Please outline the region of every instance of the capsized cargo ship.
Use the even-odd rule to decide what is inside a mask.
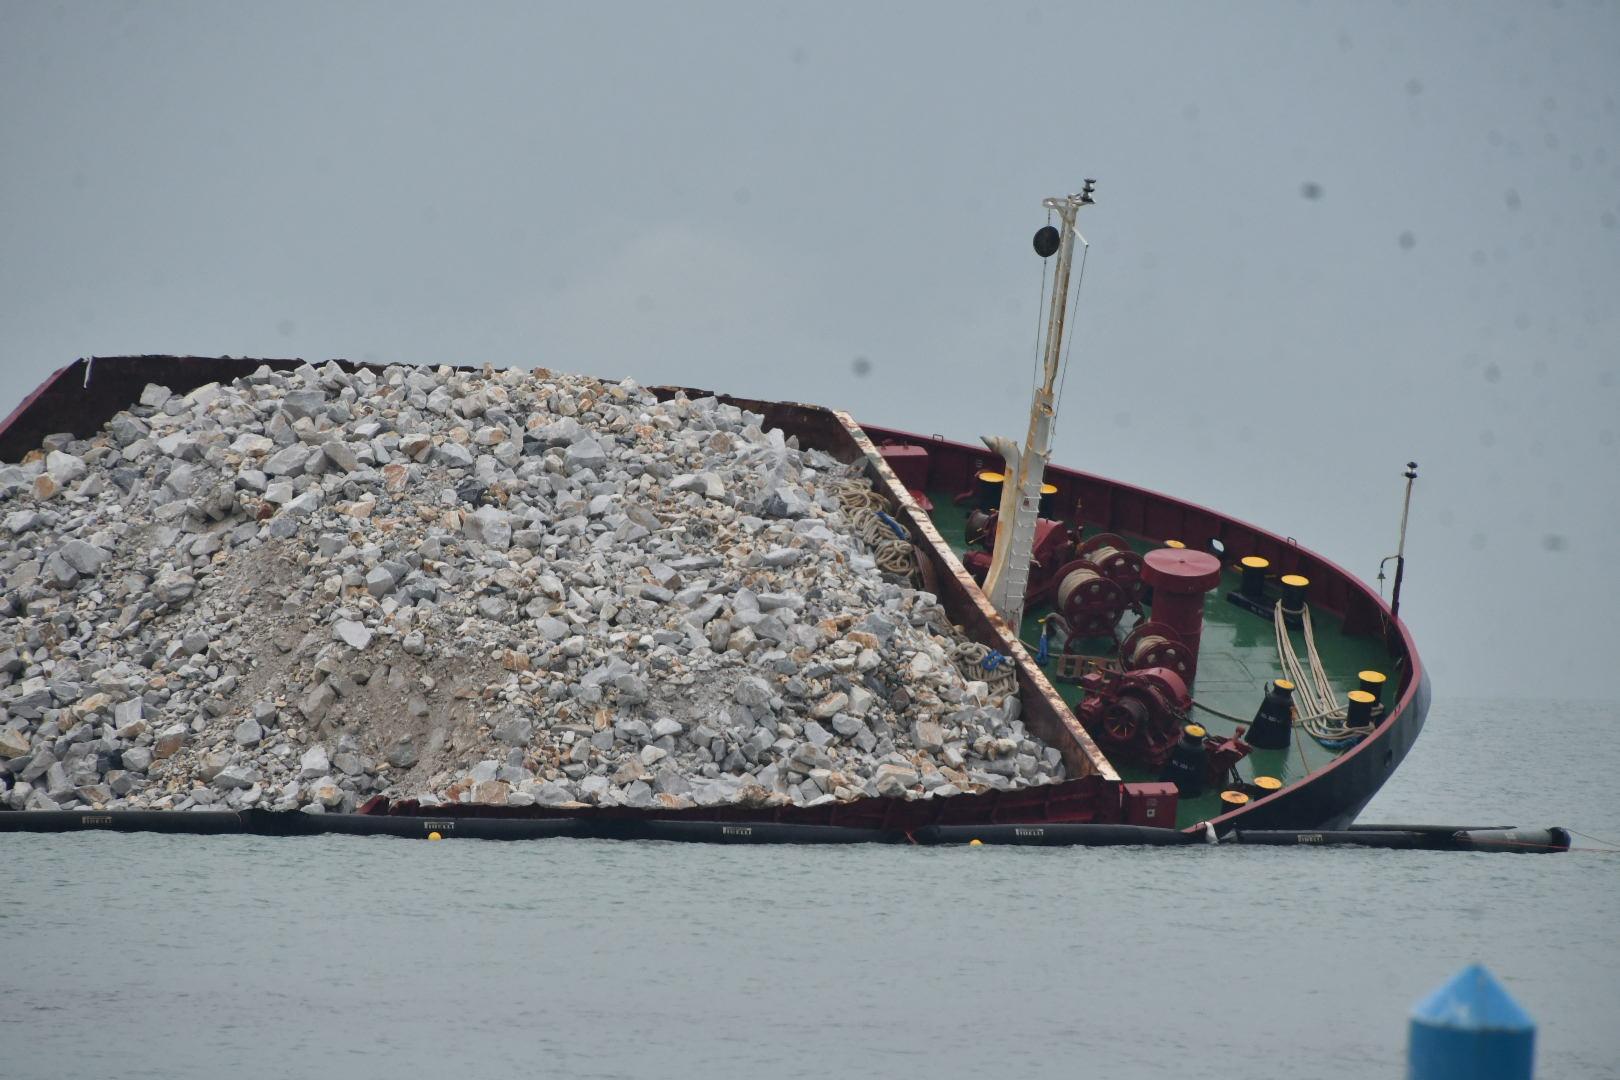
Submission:
[[[987,649],[985,678],[1016,680],[1025,727],[1061,753],[1069,778],[1057,784],[923,799],[873,797],[813,806],[688,808],[421,806],[375,796],[354,815],[275,814],[260,810],[202,816],[236,821],[213,832],[447,832],[479,822],[489,835],[543,835],[523,823],[544,817],[555,834],[746,840],[755,829],[839,830],[850,839],[925,838],[959,826],[1104,826],[1137,843],[1147,830],[1220,835],[1232,831],[1345,829],[1402,761],[1421,729],[1430,699],[1429,681],[1398,609],[1400,558],[1393,604],[1346,570],[1285,537],[1190,501],[1048,462],[1074,251],[1086,242],[1075,227],[1076,211],[1093,203],[1090,181],[1082,192],[1044,202],[1056,221],[1035,234],[1036,254],[1057,259],[1044,344],[1044,369],[1024,444],[988,437],[983,446],[861,424],[848,413],[814,405],[714,396],[762,416],[786,435],[861,468],[884,499],[890,526],[912,546],[914,584],[936,594],[953,622]],[[148,355],[87,358],[56,371],[0,425],[0,461],[18,461],[54,432],[89,437],[154,382],[179,392],[248,375],[262,365],[290,370],[304,360]],[[62,827],[154,827],[160,811],[127,815],[31,813],[75,819]],[[713,391],[664,386],[658,395],[708,396]]]

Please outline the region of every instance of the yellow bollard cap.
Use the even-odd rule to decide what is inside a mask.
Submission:
[[[1058,490],[1055,484],[1048,483],[1043,483],[1039,492],[1043,495],[1055,494]]]
[[[1239,791],[1226,790],[1220,793],[1219,800],[1229,808],[1237,808],[1247,804],[1250,800],[1249,796]]]
[[[1293,574],[1289,574],[1281,577],[1282,584],[1295,587],[1305,587],[1309,585],[1309,579],[1303,575]]]
[[[969,846],[982,846],[982,841],[976,838],[969,841]]]
[[[1387,677],[1384,673],[1374,670],[1364,670],[1357,673],[1358,677],[1361,681],[1372,684],[1381,684],[1387,681]]]
[[[1242,566],[1249,569],[1267,569],[1270,565],[1269,560],[1263,557],[1257,556],[1245,556],[1240,561]]]
[[[1182,541],[1175,539],[1169,539],[1164,541],[1164,546],[1173,549],[1184,549],[1186,545]]]
[[[427,839],[431,841],[437,841],[443,839],[440,833],[435,831],[428,834]]]
[[[999,483],[1004,482],[1005,478],[1004,474],[992,471],[983,471],[977,474],[977,479],[989,483]]]
[[[1277,778],[1269,776],[1256,776],[1253,781],[1253,785],[1268,793],[1280,790],[1283,786],[1282,782]]]
[[[1370,704],[1376,702],[1376,696],[1367,691],[1357,689],[1349,692],[1348,696],[1351,701],[1363,704]]]
[[[1206,736],[1207,732],[1203,726],[1196,724],[1189,724],[1184,726],[1184,734],[1191,737],[1198,738],[1202,738]]]
[[[1295,689],[1295,685],[1291,680],[1285,679],[1276,679],[1273,684],[1280,689],[1291,692]]]

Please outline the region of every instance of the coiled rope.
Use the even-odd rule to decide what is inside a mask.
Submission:
[[[864,478],[851,477],[832,480],[827,486],[851,522],[855,534],[869,547],[880,570],[918,583],[920,574],[912,541],[903,525],[893,517],[889,501]],[[1017,691],[1017,667],[1012,658],[978,642],[964,641],[957,644],[952,660],[966,680],[986,682],[992,696],[999,699]],[[951,627],[952,634],[961,632]],[[945,621],[941,611],[939,619]]]
[[[1097,546],[1082,556],[1100,567],[1104,566],[1109,559],[1124,556],[1125,552],[1115,546],[1105,543]]]
[[[861,509],[870,510],[887,509],[888,503],[885,497],[871,487],[870,481],[860,478],[843,478],[830,481],[828,486],[846,512]]]
[[[968,641],[959,643],[956,648],[954,659],[958,669],[966,680],[987,682],[992,694],[1001,696],[1014,691],[1016,686],[1017,668],[1012,658],[981,643]]]
[[[1145,655],[1154,648],[1171,644],[1170,640],[1160,635],[1146,635],[1133,643],[1132,656],[1128,659],[1134,662],[1136,657]]]
[[[889,501],[864,478],[845,478],[831,481],[828,486],[853,526],[853,532],[869,547],[880,570],[887,574],[903,578],[915,583],[919,573],[911,540],[905,529],[891,514]]]
[[[1060,611],[1067,610],[1071,597],[1079,590],[1101,580],[1101,576],[1096,570],[1089,567],[1082,567],[1068,573],[1059,583],[1056,593],[1056,606]]]

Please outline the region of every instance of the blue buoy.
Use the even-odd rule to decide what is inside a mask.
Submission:
[[[1413,1007],[1410,1018],[1407,1080],[1532,1080],[1536,1023],[1483,966],[1476,963],[1464,969]]]

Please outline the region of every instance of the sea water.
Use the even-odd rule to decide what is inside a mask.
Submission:
[[[1539,1022],[1539,1078],[1620,1077],[1620,854],[1506,855],[1291,848],[1074,849],[843,847],[740,847],[564,840],[507,843],[335,837],[291,839],[95,834],[0,835],[0,1077],[827,1077],[1400,1078],[1411,1004],[1472,960],[1487,964]],[[1360,820],[1455,824],[1566,825],[1607,841],[1620,841],[1620,757],[1613,705],[1439,701],[1413,753]]]

